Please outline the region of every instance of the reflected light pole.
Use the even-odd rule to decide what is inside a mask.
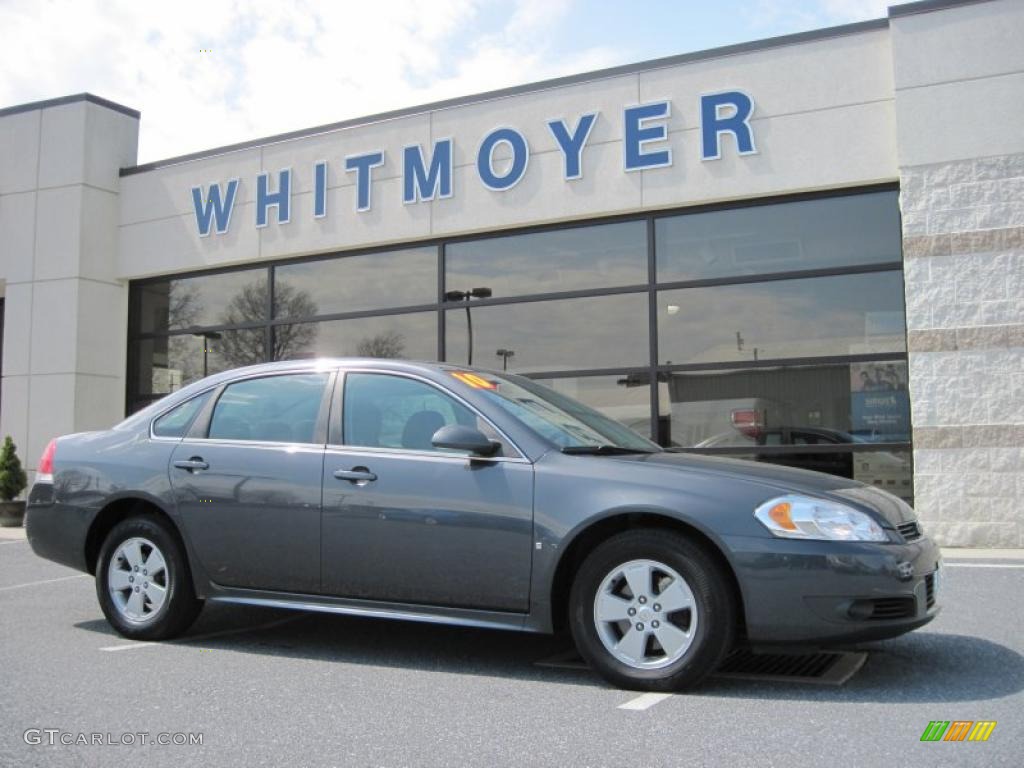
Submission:
[[[444,296],[446,301],[466,301],[465,307],[467,319],[468,341],[468,358],[467,365],[472,365],[473,353],[473,332],[471,314],[470,299],[475,298],[484,299],[492,296],[492,290],[488,287],[478,287],[468,291],[461,291],[457,290],[447,291]]]
[[[503,371],[507,371],[508,358],[515,356],[514,350],[501,348],[496,351],[496,355],[503,359]]]
[[[209,341],[214,340],[218,340],[222,338],[222,333],[215,331],[196,331],[192,335],[203,339],[203,379],[208,375],[208,363]]]

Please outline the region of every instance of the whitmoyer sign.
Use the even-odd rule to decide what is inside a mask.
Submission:
[[[701,160],[716,160],[722,156],[723,136],[732,136],[737,154],[745,155],[757,152],[750,120],[754,110],[754,99],[740,90],[729,90],[699,96]],[[672,166],[672,150],[666,146],[671,102],[666,100],[625,107],[622,112],[623,138],[623,171],[631,172]],[[435,141],[427,154],[419,143],[403,147],[401,154],[403,203],[412,204],[453,196],[453,138],[443,138]],[[498,194],[512,188],[526,175],[531,152],[525,135],[514,127],[497,127],[483,137],[476,152],[476,170],[481,184]],[[199,236],[228,232],[241,179],[236,178],[190,189]],[[592,130],[601,116],[597,111],[582,114],[571,124],[563,118],[546,122],[563,156],[563,178],[566,183],[583,177],[583,154]],[[269,225],[271,208],[276,209],[276,224],[287,224],[291,217],[291,167],[277,171],[276,187],[271,190],[271,174],[267,171],[256,176],[255,226],[262,227]],[[383,149],[344,157],[344,171],[354,174],[357,212],[369,211],[372,205],[373,171],[386,163]],[[314,219],[327,216],[328,160],[312,165]],[[500,147],[506,160],[495,162]]]

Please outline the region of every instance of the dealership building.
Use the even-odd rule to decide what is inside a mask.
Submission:
[[[932,1],[892,7],[884,19],[667,58],[422,106],[138,165],[139,112],[88,94],[0,109],[0,325],[2,332],[0,435],[12,435],[29,469],[55,435],[102,428],[207,373],[273,359],[353,355],[439,360],[521,372],[589,404],[666,446],[833,472],[880,486],[915,503],[926,529],[943,545],[1024,547],[1024,4],[1018,0]]]

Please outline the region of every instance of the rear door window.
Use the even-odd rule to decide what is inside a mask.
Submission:
[[[241,381],[228,385],[219,399],[212,414],[208,435],[212,439],[246,440],[297,443],[315,443],[316,426],[329,373],[320,373],[279,375]]]
[[[190,399],[167,412],[155,420],[153,424],[153,435],[157,437],[170,438],[181,438],[186,434],[196,416],[208,400],[213,391],[210,390]]]

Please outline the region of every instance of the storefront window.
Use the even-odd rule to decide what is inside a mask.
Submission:
[[[800,201],[675,216],[656,220],[657,277],[660,282],[683,281],[884,263],[901,262],[901,234],[896,191]]]
[[[672,446],[692,448],[750,448],[787,445],[847,445],[851,447],[873,443],[902,443],[910,440],[910,420],[906,362],[886,361],[739,370],[662,373],[659,390],[663,407],[663,438]]]
[[[651,438],[651,413],[649,376],[635,377],[623,374],[614,376],[595,376],[548,379],[533,376],[534,380],[599,411],[604,415],[618,421],[644,437]]]
[[[367,357],[401,359],[434,360],[437,356],[437,313],[428,312],[343,320],[280,325],[273,328],[273,359],[280,360],[320,357]]]
[[[139,396],[167,394],[208,375],[243,366],[265,361],[265,329],[260,328],[202,332],[196,334],[180,334],[141,340],[133,344],[130,351],[133,359],[135,393]]]
[[[296,318],[407,306],[435,304],[437,300],[437,249],[432,247],[373,253],[278,266],[274,272],[275,297],[286,294],[291,298],[276,303],[275,318]]]
[[[504,298],[517,295],[579,290],[643,284],[647,282],[646,221],[632,221],[619,223],[582,227],[456,243],[446,246],[446,289],[451,290],[467,290],[480,286],[490,287],[495,298]]]
[[[603,368],[642,366],[648,363],[648,297],[646,293],[638,293],[563,300],[489,306],[474,306],[469,304],[471,316],[467,316],[464,308],[449,310],[446,317],[446,358],[449,362],[468,363],[469,322],[473,329],[473,364],[485,367],[501,367],[507,363],[507,370],[520,372],[569,371]],[[501,354],[501,350],[514,353],[507,357]]]
[[[266,269],[236,271],[140,284],[134,289],[132,297],[135,317],[133,330],[137,333],[156,333],[191,328],[197,326],[218,326],[265,321],[267,313],[268,273]]]
[[[902,274],[898,271],[883,272],[660,291],[658,301],[659,363],[666,365],[745,361],[905,352],[905,322]]]
[[[861,480],[911,498],[909,403],[907,389],[905,316],[897,191],[885,190],[746,206],[639,215],[632,219],[319,258],[201,276],[177,276],[132,284],[127,408],[134,410],[207,374],[267,360],[354,356],[448,361],[522,373],[582,402],[669,448],[803,467]],[[446,272],[440,292],[437,269],[443,252]],[[468,301],[443,294],[479,290]],[[656,334],[658,357],[651,358],[651,334]],[[572,291],[573,298],[550,298],[549,294]],[[650,262],[656,263],[656,282],[650,282]]]

